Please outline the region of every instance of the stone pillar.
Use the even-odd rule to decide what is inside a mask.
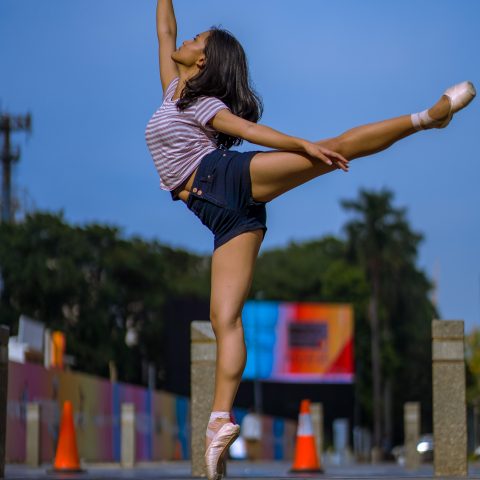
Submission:
[[[415,470],[419,468],[420,458],[417,449],[420,433],[420,402],[408,402],[404,404],[404,433],[405,455],[405,468],[409,470]]]
[[[350,462],[349,434],[349,420],[346,418],[338,418],[333,421],[333,426],[334,452],[334,462],[338,465],[344,465]]]
[[[135,463],[135,405],[131,403],[122,403],[121,408],[121,466],[125,468],[132,468]]]
[[[192,321],[191,326],[191,444],[191,454],[192,476],[206,476],[204,461],[205,447],[205,434],[212,406],[215,381],[216,345],[214,332],[209,321]]]
[[[370,456],[372,465],[373,464],[378,464],[382,462],[383,458],[383,452],[381,448],[382,447],[377,447],[375,446],[371,448]]]
[[[434,444],[434,470],[436,476],[466,476],[468,468],[467,463],[466,399],[464,347],[464,321],[457,321],[433,320],[432,325],[433,392],[433,422]]]
[[[322,460],[323,446],[324,430],[324,426],[323,403],[311,403],[310,407],[311,417],[316,446],[317,456],[321,468],[323,464]]]
[[[4,472],[6,448],[6,412],[7,400],[8,378],[8,352],[9,330],[8,326],[0,325],[0,478],[4,478]]]
[[[40,433],[40,405],[37,403],[27,403],[26,416],[26,462],[28,466],[37,467],[40,465],[40,459],[39,455],[40,451],[39,447]]]
[[[371,433],[368,429],[364,427],[357,426],[353,428],[354,456],[357,462],[370,462],[371,458],[372,443],[371,438]]]

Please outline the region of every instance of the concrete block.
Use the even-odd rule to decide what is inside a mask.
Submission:
[[[193,321],[191,324],[191,454],[192,476],[206,476],[204,460],[205,448],[205,434],[212,406],[215,382],[216,344],[215,336],[210,321]]]
[[[419,402],[408,402],[404,404],[404,433],[405,455],[405,468],[408,470],[414,470],[418,469],[420,462],[420,458],[417,449],[420,433],[420,421],[421,417],[420,404]]]
[[[135,463],[135,451],[136,447],[135,442],[135,405],[131,403],[122,403],[121,408],[121,466],[125,468],[133,468]]]
[[[37,403],[27,403],[26,418],[27,422],[26,429],[26,464],[33,467],[38,467],[40,464],[40,443],[39,445],[40,437],[40,405]]]
[[[440,477],[455,476],[459,477],[466,476],[468,472],[467,457],[466,397],[464,347],[464,326],[463,321],[456,321],[434,320],[432,324],[433,403],[434,457],[434,465],[435,475]]]
[[[324,424],[323,403],[311,403],[310,408],[313,430],[315,438],[316,449],[317,453],[317,457],[321,466],[323,465],[322,456],[323,452],[324,434]]]

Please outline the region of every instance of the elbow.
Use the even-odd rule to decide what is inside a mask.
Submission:
[[[255,143],[254,140],[256,135],[256,131],[258,126],[256,123],[250,122],[248,120],[248,123],[243,130],[239,136],[245,140],[250,142]]]
[[[166,36],[176,38],[177,33],[176,29],[177,28],[170,25],[163,25],[157,27],[157,35],[159,39]]]

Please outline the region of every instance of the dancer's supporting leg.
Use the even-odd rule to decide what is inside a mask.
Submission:
[[[215,250],[212,257],[210,315],[213,330],[216,337],[217,348],[215,390],[212,411],[225,412],[231,411],[246,362],[246,349],[241,314],[245,300],[248,296],[252,281],[255,263],[263,237],[263,230],[255,230],[238,235]],[[209,423],[208,428],[212,433],[217,431],[224,423],[228,422],[229,418],[212,418]],[[207,448],[212,438],[206,437]]]
[[[323,174],[336,170],[336,166],[329,166],[319,160],[299,152],[283,151],[273,151],[257,153],[251,160],[250,169],[252,184],[252,195],[255,200],[262,201],[269,201],[291,189]],[[315,142],[316,143],[339,153],[349,160],[379,152],[387,148],[397,141],[418,131],[412,125],[411,115],[403,115],[395,118],[360,126],[349,130],[339,136]],[[430,116],[435,119],[446,118],[449,110],[449,103],[447,98],[443,96],[429,111]]]

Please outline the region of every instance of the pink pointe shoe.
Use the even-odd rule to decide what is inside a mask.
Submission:
[[[229,422],[223,425],[214,436],[205,453],[205,460],[208,480],[221,480],[224,470],[223,465],[225,457],[229,447],[236,439],[239,435],[240,431],[240,426]]]
[[[465,107],[472,101],[476,94],[475,88],[472,82],[468,81],[464,81],[449,88],[442,94],[449,99],[450,105],[450,110],[445,120],[435,120],[430,117],[428,113],[428,109],[411,115],[413,125],[416,130],[420,130],[430,128],[445,128],[450,122],[453,116],[453,114]]]

